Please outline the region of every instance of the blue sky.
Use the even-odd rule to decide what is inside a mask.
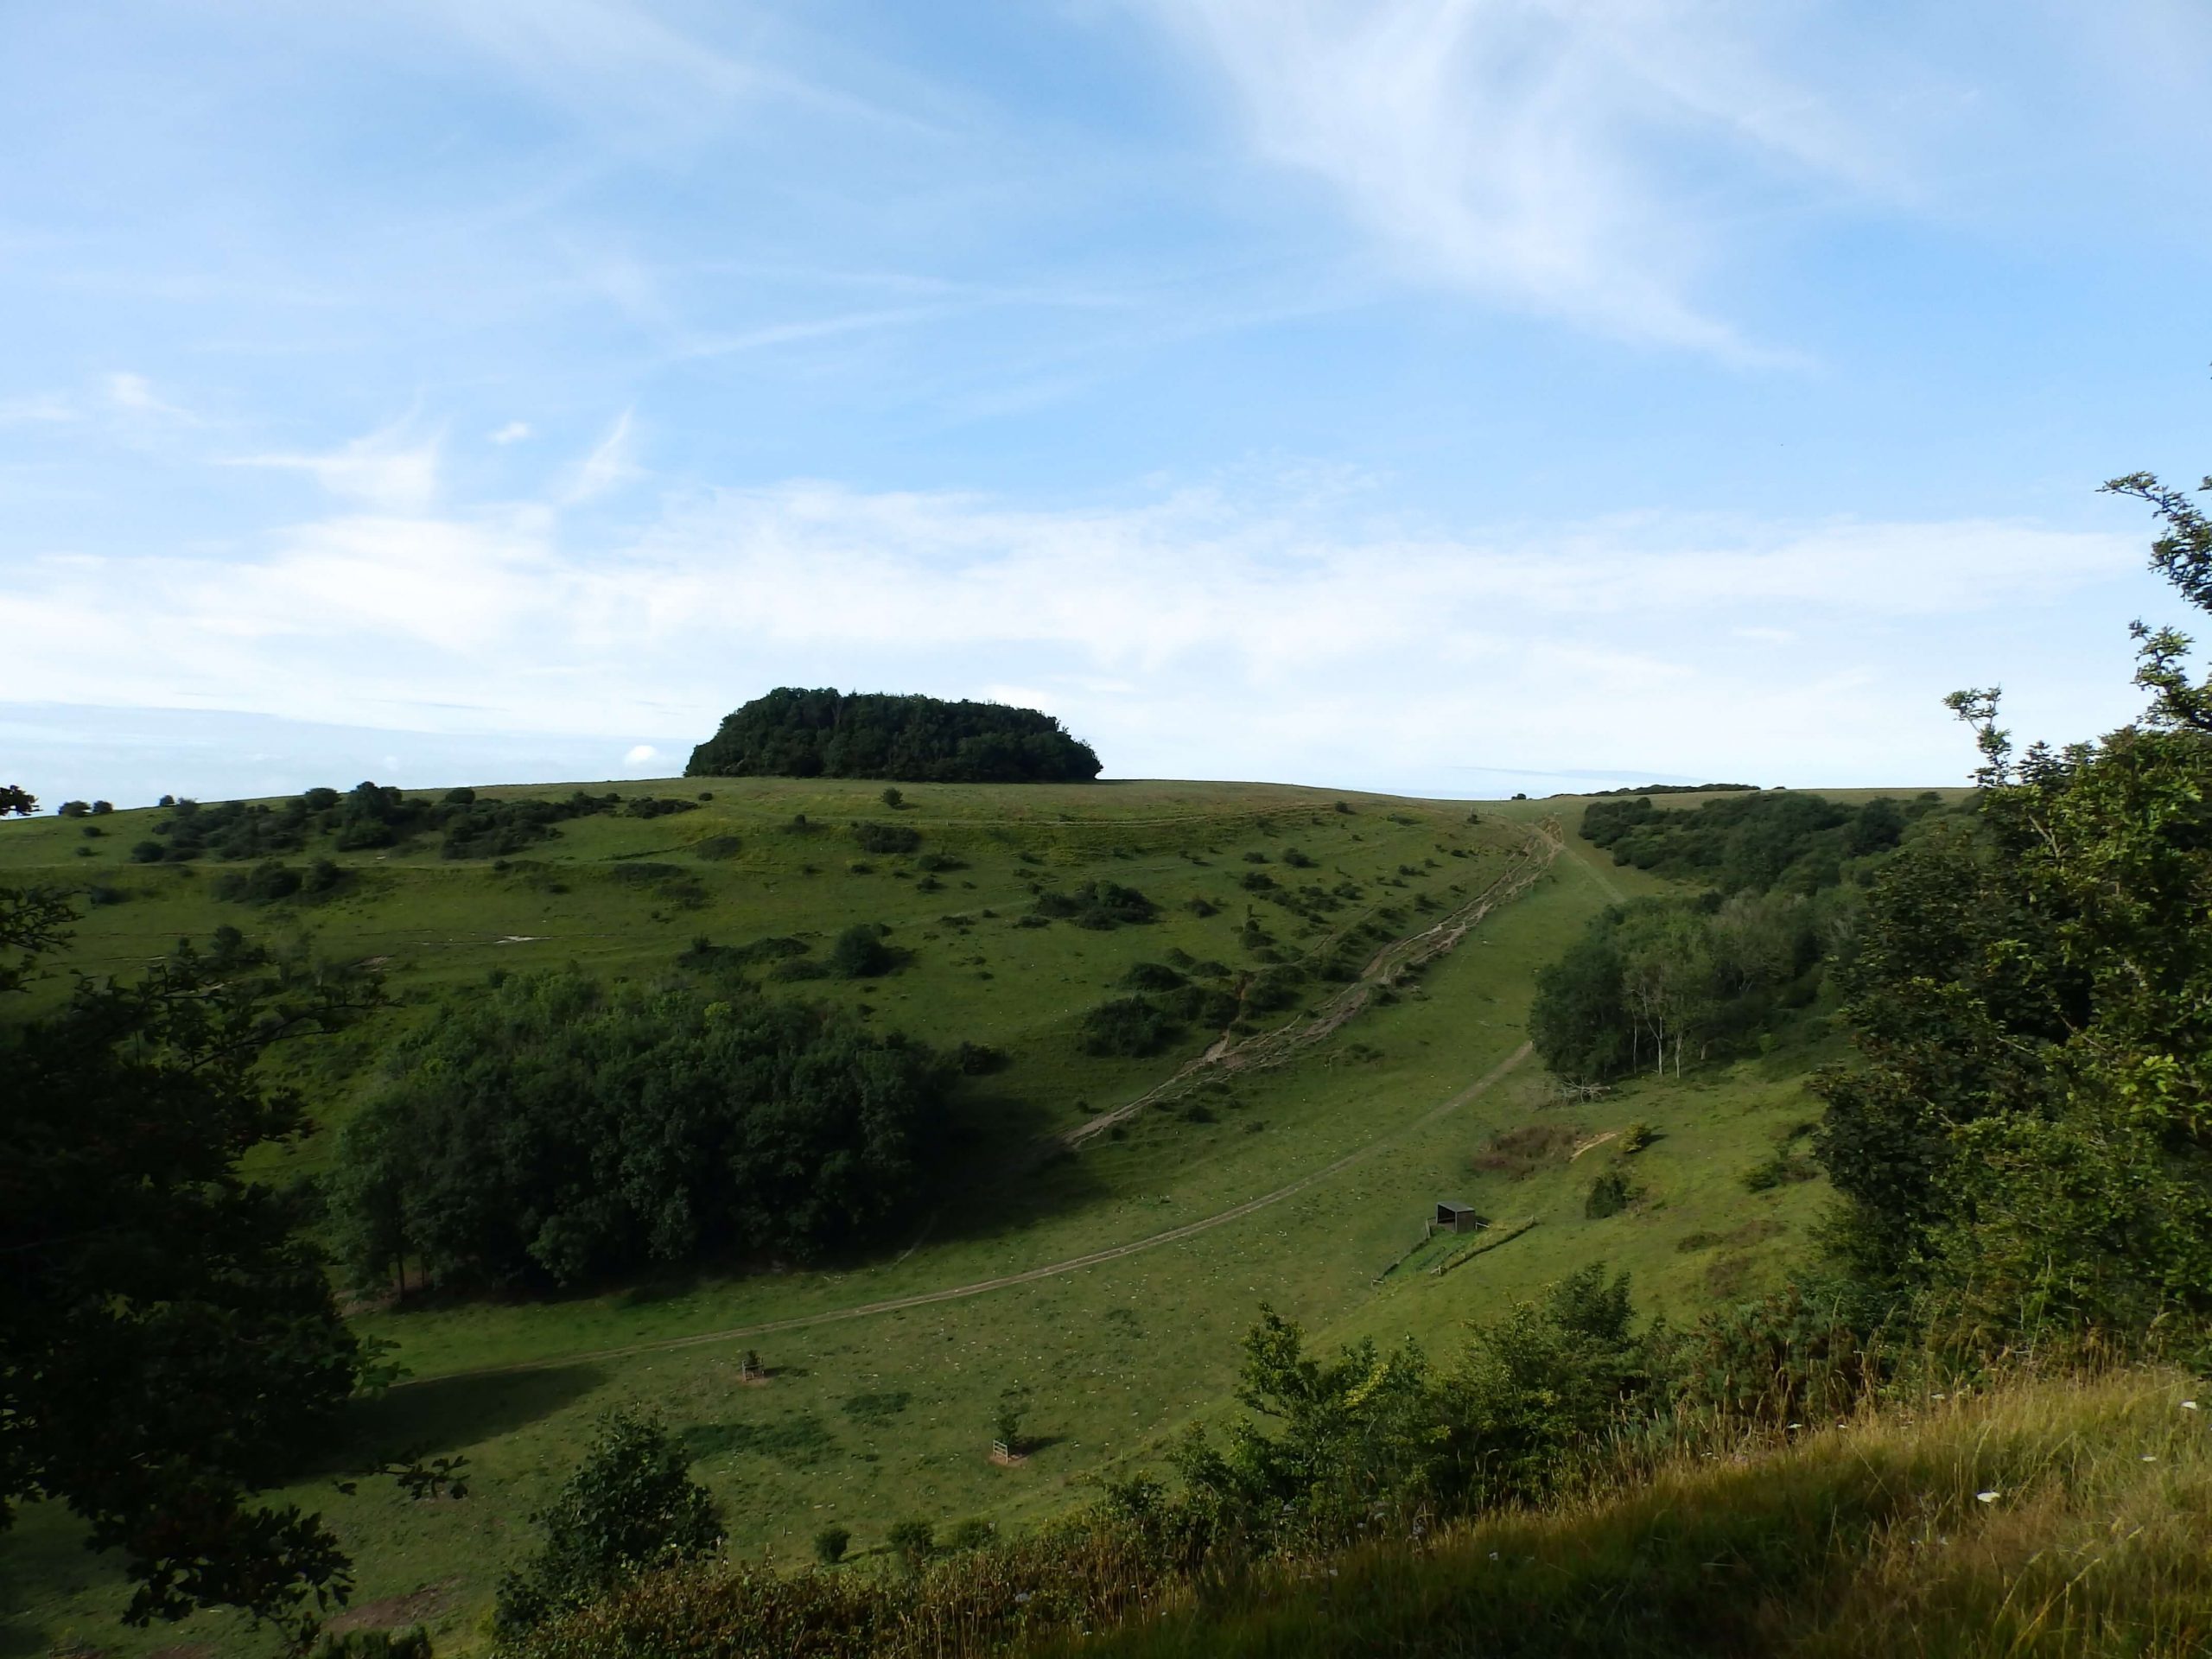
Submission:
[[[1045,0],[1025,4],[474,0],[308,6],[210,3],[0,10],[0,772],[49,798],[272,791],[372,777],[406,784],[663,775],[735,703],[780,683],[1001,697],[1045,706],[1098,746],[1111,775],[1245,777],[1468,796],[1651,778],[1912,785],[1961,779],[1972,757],[1937,700],[1955,685],[2001,683],[2024,734],[2087,736],[2132,714],[2127,620],[2177,613],[2145,566],[2145,518],[2093,486],[2136,467],[2192,480],[2212,465],[2211,13],[2193,0],[1825,4],[1797,0]]]

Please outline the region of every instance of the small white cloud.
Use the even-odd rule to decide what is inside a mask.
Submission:
[[[358,500],[379,512],[416,514],[426,511],[436,499],[439,479],[439,445],[435,439],[409,443],[399,424],[380,429],[324,454],[273,454],[237,458],[229,464],[307,472],[333,494]]]
[[[488,434],[487,441],[496,446],[505,446],[525,440],[532,435],[532,429],[528,423],[518,420],[510,422]]]
[[[624,764],[634,767],[646,766],[660,759],[660,752],[653,746],[647,744],[639,744],[630,748],[624,756]]]
[[[104,385],[107,397],[113,408],[130,415],[159,416],[188,420],[188,411],[157,397],[146,376],[134,372],[117,372],[106,375]]]
[[[106,384],[111,400],[119,407],[128,410],[141,410],[158,409],[161,405],[151,391],[150,384],[144,376],[128,372],[116,372],[107,376]]]

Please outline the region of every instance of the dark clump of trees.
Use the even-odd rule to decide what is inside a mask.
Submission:
[[[872,822],[859,822],[852,826],[853,835],[862,851],[876,855],[894,855],[912,853],[920,846],[920,833],[910,826]]]
[[[646,819],[696,809],[697,802],[664,798],[640,798],[625,802],[618,793],[575,791],[564,798],[483,799],[469,788],[455,788],[435,799],[365,780],[347,791],[319,786],[278,804],[238,801],[209,804],[164,798],[169,816],[154,822],[151,838],[134,845],[130,856],[137,862],[187,862],[207,856],[227,861],[261,860],[302,850],[312,837],[327,836],[337,851],[365,851],[400,847],[423,836],[437,835],[441,855],[453,860],[506,856],[558,835],[558,824],[577,817],[616,811]]]
[[[348,1592],[348,1564],[331,1531],[297,1506],[261,1507],[253,1497],[327,1449],[336,1414],[367,1371],[369,1357],[340,1318],[321,1254],[295,1230],[299,1217],[283,1194],[239,1172],[247,1152],[306,1133],[302,1103],[257,1064],[272,1046],[337,1028],[374,1000],[374,984],[300,960],[274,960],[226,930],[208,952],[184,944],[129,983],[81,978],[58,1012],[0,1023],[7,1105],[0,1113],[0,1530],[27,1498],[61,1503],[87,1522],[92,1548],[119,1552],[137,1587],[124,1618],[137,1624],[207,1606],[238,1606],[304,1636],[320,1608]],[[50,894],[0,891],[0,993],[20,989],[67,934],[69,908]]]
[[[1088,880],[1065,893],[1051,889],[1038,891],[1030,914],[1048,920],[1064,919],[1084,928],[1104,931],[1125,925],[1141,925],[1155,920],[1159,906],[1138,890],[1110,880]]]
[[[1538,1052],[1555,1072],[1577,1081],[1605,1081],[1643,1068],[1679,1074],[1686,1061],[1740,1054],[1820,997],[1831,963],[1848,953],[1866,885],[1906,838],[1942,810],[1932,796],[1905,804],[1879,797],[1854,808],[1812,794],[1772,791],[1705,803],[1694,810],[1662,811],[1647,797],[1595,802],[1586,809],[1581,834],[1624,863],[1708,887],[1696,898],[1649,897],[1608,908],[1557,962],[1539,971],[1529,1029]]]
[[[1631,798],[1593,802],[1586,810],[1581,834],[1592,843],[1611,851],[1616,864],[1630,865],[1674,879],[1702,883],[1725,893],[1775,889],[1809,893],[1841,882],[1849,861],[1877,855],[1897,846],[1909,823],[1941,807],[1932,794],[1905,804],[1881,797],[1854,808],[1813,794],[1777,791],[1707,801],[1693,810],[1662,810],[1643,792]]]
[[[727,715],[715,736],[696,748],[686,767],[686,776],[817,776],[950,782],[1088,782],[1096,778],[1101,764],[1090,746],[1069,735],[1056,719],[1039,711],[988,702],[949,702],[918,695],[846,694],[830,689],[779,688]]]
[[[1797,894],[1739,893],[1724,900],[1715,893],[1697,899],[1645,899],[1611,907],[1592,919],[1582,936],[1558,961],[1539,970],[1529,1022],[1529,1036],[1548,1065],[1562,1077],[1588,1082],[1608,1080],[1639,1069],[1680,1073],[1683,1061],[1735,1053],[1768,1031],[1782,1013],[1809,1004],[1819,994],[1826,945],[1834,925],[1837,906]]]
[[[302,870],[292,868],[276,860],[263,861],[248,871],[226,873],[216,878],[210,889],[213,897],[219,900],[260,906],[276,902],[296,896],[317,897],[334,890],[345,882],[345,871],[330,859],[316,858]]]
[[[1756,792],[1761,787],[1757,785],[1729,783],[1708,783],[1690,785],[1650,784],[1585,791],[1590,797],[1599,798],[1618,797],[1668,794],[1742,792]]]
[[[1089,1009],[1079,1022],[1078,1040],[1084,1052],[1098,1057],[1144,1058],[1158,1052],[1175,1031],[1175,1024],[1164,1011],[1145,998],[1134,996],[1110,1000]]]
[[[834,1242],[868,1240],[908,1202],[940,1115],[949,1069],[924,1046],[870,1032],[854,1020],[767,998],[727,981],[709,994],[689,987],[605,987],[574,971],[511,977],[464,1003],[450,1004],[391,1052],[389,1079],[342,1132],[328,1190],[346,1262],[362,1284],[403,1284],[408,1263],[427,1281],[456,1287],[562,1284],[737,1249],[810,1257]]]

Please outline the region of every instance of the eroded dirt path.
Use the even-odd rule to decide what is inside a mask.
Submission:
[[[1278,1066],[1325,1039],[1370,1004],[1380,990],[1394,988],[1407,976],[1452,950],[1492,911],[1522,895],[1548,869],[1565,845],[1559,825],[1548,820],[1529,829],[1529,839],[1515,864],[1471,899],[1430,926],[1384,945],[1364,964],[1358,977],[1314,1009],[1281,1026],[1236,1040],[1227,1033],[1167,1078],[1129,1101],[1051,1138],[1046,1150],[1074,1147],[1151,1106],[1182,1097],[1215,1076]]]

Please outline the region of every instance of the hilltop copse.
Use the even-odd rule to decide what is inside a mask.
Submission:
[[[864,778],[905,782],[1014,783],[1090,782],[1102,766],[1092,747],[1066,734],[1057,719],[1034,709],[969,701],[946,701],[919,695],[861,694],[785,687],[747,702],[725,718],[715,736],[694,749],[685,775]]]

